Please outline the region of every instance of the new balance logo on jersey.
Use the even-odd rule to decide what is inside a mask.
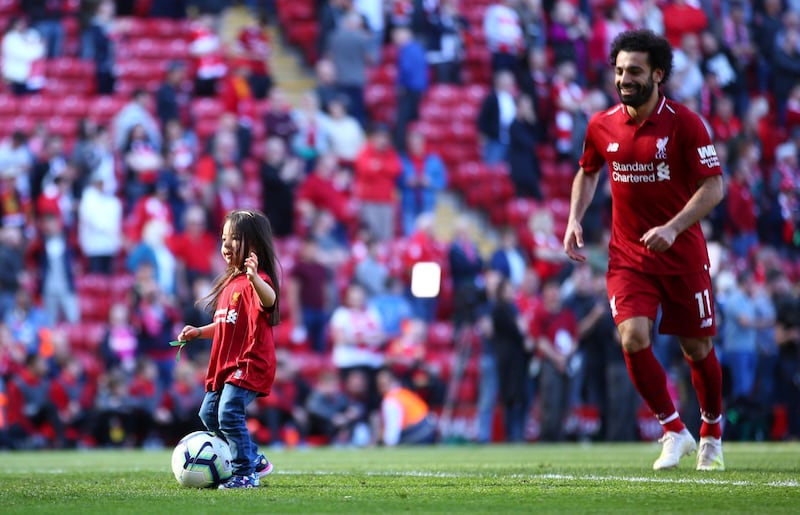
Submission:
[[[619,148],[619,143],[615,142],[612,142],[608,144],[606,151],[609,152],[617,152]]]
[[[235,324],[238,318],[238,312],[235,310],[229,310],[226,317],[226,323]]]
[[[709,328],[712,326],[713,322],[713,318],[709,317],[710,318],[705,318],[701,320],[700,327],[702,329]]]
[[[664,137],[656,140],[656,144],[657,150],[655,155],[655,159],[667,159],[666,148],[669,138],[670,137]]]
[[[670,181],[670,168],[666,163],[662,162],[657,167],[657,177],[659,181]]]
[[[698,147],[697,150],[700,159],[700,163],[707,166],[709,168],[720,166],[719,161],[714,145],[710,144],[702,147]]]

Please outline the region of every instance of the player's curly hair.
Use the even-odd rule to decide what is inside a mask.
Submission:
[[[648,60],[652,69],[661,69],[663,73],[662,85],[666,83],[670,76],[672,68],[672,61],[673,55],[671,46],[667,39],[647,29],[638,29],[626,31],[621,33],[613,40],[609,57],[609,62],[613,68],[616,64],[616,59],[619,51],[636,52],[643,52],[648,54]]]

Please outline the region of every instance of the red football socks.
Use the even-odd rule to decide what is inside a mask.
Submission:
[[[722,388],[722,371],[713,346],[708,355],[703,359],[696,361],[686,360],[690,367],[692,383],[696,392],[701,412],[702,423],[700,430],[700,437],[710,436],[716,438],[721,438]]]
[[[652,347],[648,345],[646,349],[632,353],[623,352],[630,378],[639,393],[666,431],[679,432],[685,428],[676,410],[668,391],[666,374],[652,351]]]

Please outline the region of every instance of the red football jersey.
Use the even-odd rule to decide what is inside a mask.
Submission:
[[[695,224],[679,235],[670,249],[662,253],[648,251],[639,239],[651,228],[665,224],[683,208],[696,190],[700,180],[723,173],[706,127],[697,115],[684,106],[661,97],[652,115],[640,126],[631,118],[622,104],[594,115],[589,123],[580,165],[586,173],[598,173],[604,162],[608,163],[612,200],[612,230],[609,248],[609,267],[626,267],[646,273],[670,275],[707,269],[709,261],[705,239],[699,224]]]
[[[232,279],[221,293],[213,318],[215,326],[213,340],[206,379],[206,391],[220,391],[226,382],[251,390],[263,395],[269,395],[274,379],[276,366],[275,349],[272,326],[269,325],[269,310],[263,307],[255,291],[244,273]],[[261,277],[271,286],[271,280],[261,272]]]

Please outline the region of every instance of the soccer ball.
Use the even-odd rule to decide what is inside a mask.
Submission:
[[[173,451],[171,462],[172,470],[176,479],[181,486],[199,488],[206,488],[215,486],[231,477],[232,473],[232,458],[229,446],[223,439],[211,432],[205,431],[196,431],[187,435],[180,440]]]

